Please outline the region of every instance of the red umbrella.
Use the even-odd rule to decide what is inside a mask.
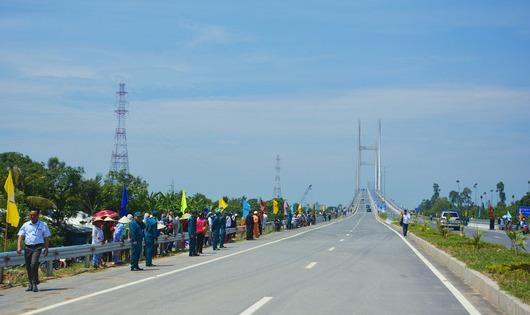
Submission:
[[[119,217],[118,213],[112,210],[102,210],[93,214],[93,217],[102,217],[100,218],[109,217],[119,219]]]

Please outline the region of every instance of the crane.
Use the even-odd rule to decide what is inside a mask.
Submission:
[[[300,200],[300,204],[302,204],[302,206],[309,192],[312,188],[312,184],[310,184],[306,189],[301,199]]]

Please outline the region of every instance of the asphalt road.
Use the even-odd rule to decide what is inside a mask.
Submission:
[[[420,314],[465,314],[470,313],[448,288],[418,257],[398,234],[378,222],[372,213],[358,212],[352,216],[304,228],[268,235],[258,240],[228,244],[228,248],[213,253],[209,248],[200,258],[181,255],[154,260],[157,267],[138,272],[130,272],[128,267],[115,267],[101,272],[84,274],[68,278],[52,280],[41,284],[39,293],[26,293],[22,287],[0,291],[0,309],[2,314],[36,313],[43,314],[156,314],[176,313],[183,314]],[[453,278],[454,285],[481,314],[498,313],[487,302],[458,280]]]

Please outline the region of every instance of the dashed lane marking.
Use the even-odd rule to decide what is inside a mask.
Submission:
[[[312,262],[310,263],[306,266],[305,267],[306,269],[310,269],[314,267],[317,263],[318,262]]]
[[[264,297],[258,301],[254,304],[239,314],[242,315],[250,315],[257,311],[260,308],[267,303],[273,298],[271,297]]]
[[[98,291],[62,302],[54,304],[38,309],[29,311],[22,314],[27,315],[36,314],[54,309],[62,306],[81,301],[121,289],[135,285],[152,280],[165,277],[174,274],[182,272],[204,265],[245,253],[256,250],[260,248],[281,242],[285,240],[291,239],[307,233],[321,229],[343,221],[344,220],[336,221],[317,227],[310,229],[266,243],[253,247],[229,254],[191,265],[153,276],[130,282],[99,291]],[[354,215],[346,219],[354,218],[355,214]]]

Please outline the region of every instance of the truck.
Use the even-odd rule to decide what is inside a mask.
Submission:
[[[440,220],[440,224],[444,227],[452,228],[456,231],[460,230],[461,223],[460,212],[456,210],[445,210],[441,212]]]

